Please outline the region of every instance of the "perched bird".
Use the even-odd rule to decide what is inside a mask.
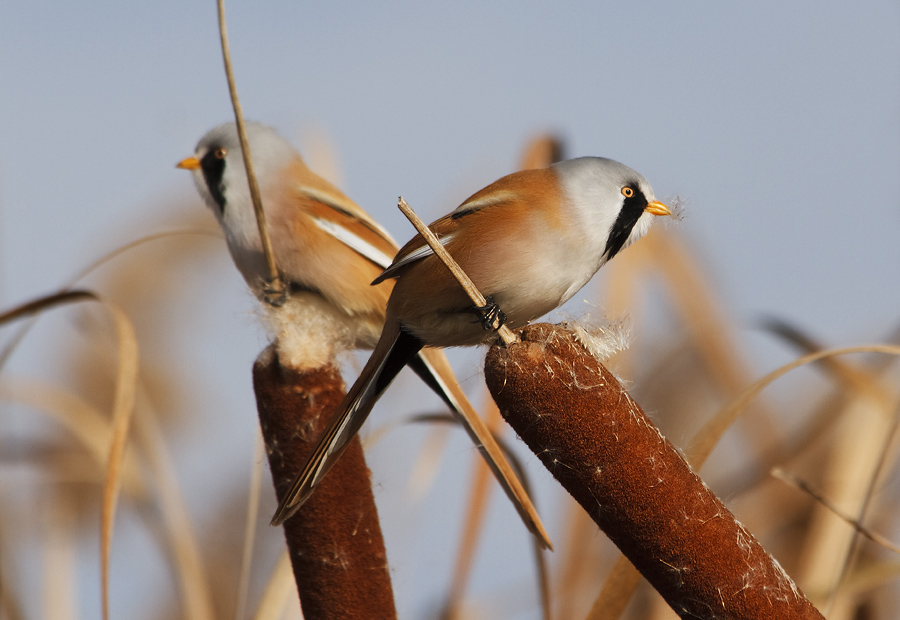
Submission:
[[[652,188],[644,177],[625,165],[606,158],[586,157],[559,162],[547,168],[521,171],[502,178],[471,196],[451,213],[431,224],[429,228],[489,302],[487,307],[478,309],[419,234],[401,249],[390,266],[372,284],[397,280],[388,302],[384,329],[369,361],[339,407],[319,443],[277,510],[275,520],[289,517],[305,501],[335,462],[397,373],[424,348],[475,345],[495,340],[497,334],[486,327],[499,315],[511,329],[521,327],[568,301],[605,263],[648,232],[653,216],[671,215],[669,208],[655,199]]]
[[[311,171],[294,148],[273,129],[258,123],[247,123],[247,136],[266,216],[267,225],[277,266],[291,293],[290,306],[304,308],[317,316],[308,336],[319,342],[326,339],[330,360],[336,350],[375,347],[384,324],[386,306],[393,284],[390,280],[373,287],[369,284],[390,265],[398,247],[388,233],[372,218],[334,186]],[[267,271],[235,123],[227,123],[210,130],[198,143],[194,156],[179,162],[176,166],[192,171],[198,189],[223,229],[234,262],[255,294],[262,299]],[[449,405],[477,445],[528,528],[548,547],[550,541],[535,509],[497,443],[460,388],[444,353],[438,350],[424,350],[404,361]],[[295,313],[279,319],[284,309],[273,309],[268,312],[283,323],[295,322]],[[279,512],[272,524],[279,524],[289,515]],[[306,360],[298,358],[293,365],[302,367]]]

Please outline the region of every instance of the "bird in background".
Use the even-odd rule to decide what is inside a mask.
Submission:
[[[651,186],[638,172],[609,158],[585,157],[559,162],[546,168],[521,171],[504,177],[467,198],[457,209],[428,226],[489,302],[479,309],[419,234],[398,252],[391,265],[372,282],[377,286],[392,280],[396,281],[388,301],[384,329],[370,359],[347,394],[311,456],[278,507],[274,521],[284,520],[300,508],[337,460],[398,372],[429,347],[469,346],[496,341],[495,318],[515,330],[567,302],[608,261],[647,233],[655,216],[672,215],[668,207],[655,199]]]
[[[247,138],[261,195],[275,261],[290,293],[290,308],[305,308],[316,317],[312,326],[304,325],[278,335],[313,330],[298,337],[329,341],[329,361],[336,351],[355,348],[372,349],[377,344],[385,322],[385,309],[394,283],[389,280],[372,287],[371,282],[390,266],[398,248],[386,230],[337,188],[310,170],[292,145],[266,124],[246,123]],[[249,286],[261,300],[268,274],[235,123],[225,123],[210,130],[198,143],[194,155],[179,162],[176,167],[191,170],[199,192],[223,229],[231,256]],[[443,352],[435,348],[417,352],[404,361],[451,409],[476,444],[529,530],[546,546],[550,546],[549,538],[531,501],[493,437],[464,394]],[[290,515],[280,510],[272,521],[275,526]],[[294,310],[281,319],[282,324],[296,321]],[[277,318],[284,311],[273,308],[267,313]],[[297,359],[295,365],[303,366],[305,360]]]

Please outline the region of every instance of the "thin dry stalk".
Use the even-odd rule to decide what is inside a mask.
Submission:
[[[811,485],[801,478],[780,468],[776,468],[770,473],[776,478],[802,491],[829,510],[836,516],[852,527],[860,534],[874,543],[900,555],[900,547],[881,535],[863,526],[856,518],[844,513],[828,498],[823,494],[814,489]]]
[[[434,234],[415,213],[405,200],[401,197],[398,202],[398,207],[410,221],[419,233],[432,249],[437,257],[441,260],[467,293],[476,307],[481,308],[487,306],[487,301],[468,276],[459,266],[446,250]],[[500,323],[498,318],[493,325],[505,346],[516,342],[516,338],[510,329]]]
[[[602,589],[585,620],[603,620],[621,617],[641,579],[641,574],[624,555],[620,555],[617,559],[609,576],[604,582]]]
[[[889,345],[863,345],[815,352],[801,357],[775,370],[748,386],[728,405],[711,418],[692,439],[685,453],[692,466],[699,469],[727,430],[764,388],[779,378],[799,367],[832,357],[856,353],[877,353],[900,356],[900,347]]]
[[[280,305],[286,300],[287,288],[281,279],[270,240],[258,184],[253,168],[252,159],[246,135],[246,131],[242,109],[237,93],[231,62],[224,8],[224,0],[217,0],[217,10],[221,44],[226,75],[229,91],[234,113],[253,205],[264,255],[269,273],[269,279],[264,288],[264,296],[267,302],[273,305]]]

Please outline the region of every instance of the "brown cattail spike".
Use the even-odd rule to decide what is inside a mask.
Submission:
[[[364,460],[360,443],[357,436],[328,476],[321,482],[315,494],[295,516],[285,521],[284,528],[305,620],[376,618],[396,618],[386,554],[370,483],[370,473]],[[337,369],[331,366],[299,371],[280,364],[273,345],[259,356],[253,370],[259,417],[276,492],[280,499],[311,452],[319,435],[345,394],[343,382]]]
[[[569,331],[542,323],[521,330],[522,341],[507,348],[492,346],[486,360],[486,382],[504,417],[550,471],[680,616],[689,618],[792,619],[819,619],[823,618],[784,571],[693,472],[681,455],[659,432],[613,376],[578,343]]]

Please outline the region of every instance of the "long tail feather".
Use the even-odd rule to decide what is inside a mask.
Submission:
[[[337,461],[365,421],[380,396],[403,367],[421,350],[423,343],[415,337],[405,332],[395,323],[385,325],[384,331],[373,353],[360,375],[342,402],[301,472],[294,480],[289,491],[283,498],[271,521],[271,525],[279,525],[295,513],[310,496],[318,484]]]
[[[454,413],[480,451],[501,486],[517,510],[522,520],[526,526],[546,548],[552,549],[552,543],[531,500],[493,436],[459,386],[455,376],[443,351],[439,349],[425,349],[420,351],[416,357],[409,361],[409,366],[419,375],[421,379],[441,397]]]

